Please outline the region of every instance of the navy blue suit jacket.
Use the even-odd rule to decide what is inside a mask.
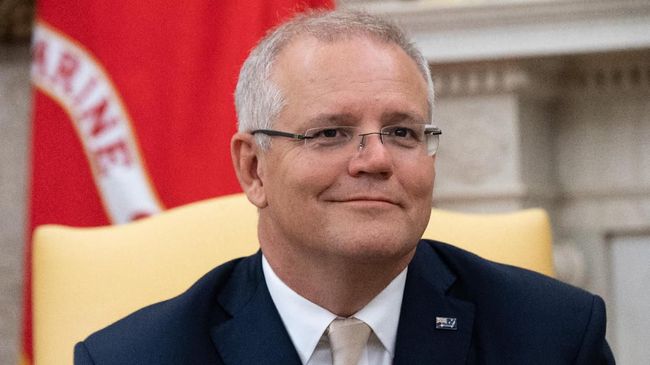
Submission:
[[[397,335],[394,364],[586,364],[614,364],[614,359],[604,337],[606,324],[604,303],[599,297],[544,276],[526,270],[487,261],[460,249],[437,242],[423,240],[419,244],[408,271]],[[300,365],[300,360],[268,292],[261,267],[261,252],[252,256],[228,262],[211,271],[180,296],[142,309],[92,335],[75,346],[75,364],[273,364]],[[436,317],[456,318],[456,329],[436,329]]]

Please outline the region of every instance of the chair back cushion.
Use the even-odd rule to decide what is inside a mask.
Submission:
[[[142,307],[180,294],[203,275],[219,264],[234,258],[252,254],[258,249],[256,208],[248,202],[243,194],[204,201],[169,210],[152,217],[124,225],[93,228],[75,228],[53,225],[41,226],[35,231],[33,257],[33,312],[34,356],[36,364],[72,364],[73,345],[95,331]]]
[[[422,237],[450,243],[487,259],[498,262],[525,268],[551,276],[555,275],[553,263],[552,242],[552,232],[548,214],[542,209],[528,209],[511,213],[495,214],[478,214],[462,213],[433,209],[431,215],[429,223]]]

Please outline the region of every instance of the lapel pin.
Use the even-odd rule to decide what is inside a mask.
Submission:
[[[457,330],[457,319],[452,317],[436,317],[436,329],[445,330]]]

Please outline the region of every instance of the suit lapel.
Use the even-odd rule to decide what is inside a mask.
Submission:
[[[263,275],[261,265],[261,253],[260,252],[245,261],[235,269],[230,280],[219,296],[218,301],[224,309],[232,318],[214,326],[211,330],[211,337],[221,357],[225,364],[253,364],[260,363],[297,365],[301,363],[297,353],[277,311],[267,288]]]
[[[427,243],[420,243],[413,259],[409,266],[397,335],[394,364],[427,364],[431,363],[446,364],[466,364],[471,338],[474,316],[474,304],[454,297],[447,292],[456,279],[435,251]],[[443,322],[446,318],[455,319],[456,329],[436,329],[436,317],[440,317]],[[454,322],[450,319],[449,326]]]

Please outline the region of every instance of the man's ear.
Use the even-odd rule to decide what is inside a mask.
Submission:
[[[250,202],[259,208],[264,208],[267,204],[263,181],[260,171],[260,161],[259,157],[262,152],[255,141],[254,136],[248,133],[236,133],[231,140],[231,154],[233,161],[235,171],[240,184]]]

